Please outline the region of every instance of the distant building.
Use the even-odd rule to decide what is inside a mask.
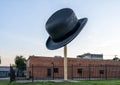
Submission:
[[[0,78],[4,78],[9,77],[10,71],[10,66],[0,66]],[[13,68],[16,72],[16,67],[14,67]]]
[[[10,67],[8,66],[0,66],[0,78],[3,77],[9,77]]]
[[[82,55],[78,55],[77,58],[88,59],[98,59],[102,60],[103,58],[103,54],[96,54],[86,53]]]

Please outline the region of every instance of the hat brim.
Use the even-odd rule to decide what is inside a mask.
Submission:
[[[78,22],[79,24],[80,22],[80,25],[76,31],[68,37],[65,39],[59,42],[54,42],[50,37],[47,39],[46,46],[48,49],[53,50],[60,48],[66,45],[72,41],[81,31],[87,22],[88,19],[86,18],[81,18],[83,19],[79,19]]]

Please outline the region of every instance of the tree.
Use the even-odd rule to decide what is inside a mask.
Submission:
[[[15,61],[16,66],[19,71],[22,72],[26,70],[26,59],[22,56],[16,56]]]
[[[120,61],[120,59],[119,58],[115,56],[113,59],[113,60],[118,61]]]
[[[16,67],[16,64],[12,64],[13,67]]]

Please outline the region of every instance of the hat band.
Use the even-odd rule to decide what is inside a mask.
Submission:
[[[59,42],[67,38],[75,32],[76,32],[78,28],[80,25],[80,23],[78,21],[77,23],[73,29],[74,30],[72,30],[66,34],[62,37],[61,37],[58,39],[53,40],[53,41],[58,42]]]

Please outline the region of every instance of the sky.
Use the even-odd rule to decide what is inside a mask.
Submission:
[[[27,59],[28,57],[32,55],[39,56],[46,56],[53,57],[57,55],[59,56],[63,56],[63,48],[62,48],[55,50],[48,50],[46,47],[45,43],[49,36],[47,32],[46,31],[45,25],[49,17],[55,12],[60,9],[65,8],[69,8],[73,9],[78,19],[86,17],[88,18],[88,21],[86,25],[80,33],[72,42],[67,45],[67,49],[68,53],[67,56],[76,58],[77,55],[79,55],[90,52],[88,53],[102,54],[104,55],[104,59],[112,59],[116,54],[120,59],[120,37],[119,39],[120,33],[120,0],[0,0],[0,54],[2,62],[1,65],[7,65],[14,64],[14,58],[18,55],[22,55]]]

